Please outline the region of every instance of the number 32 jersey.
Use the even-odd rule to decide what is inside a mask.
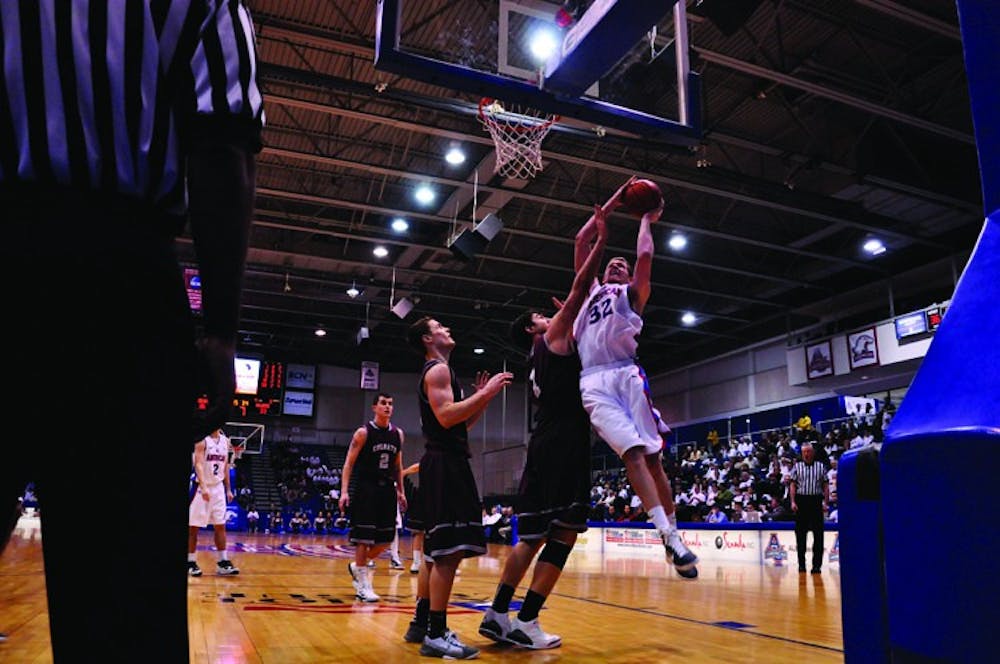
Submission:
[[[642,317],[631,308],[627,284],[600,284],[595,282],[589,293],[586,303],[579,313],[574,324],[574,335],[584,374],[588,370],[635,360],[638,343],[637,338],[643,327]]]
[[[390,423],[388,428],[381,428],[372,421],[366,424],[367,436],[366,443],[359,453],[355,466],[358,478],[383,485],[395,483],[396,456],[401,450],[401,442],[398,428]]]

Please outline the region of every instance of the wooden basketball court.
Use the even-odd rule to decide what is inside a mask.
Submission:
[[[484,609],[491,599],[509,546],[491,545],[489,555],[464,561],[455,585],[448,623],[466,643],[482,648],[482,660],[546,662],[761,662],[794,664],[843,661],[839,573],[826,570],[820,575],[800,575],[791,567],[702,563],[698,581],[683,581],[661,560],[613,558],[575,552],[540,617],[545,630],[562,636],[563,646],[549,651],[531,651],[496,645],[476,632]],[[199,562],[206,574],[189,580],[189,617],[192,663],[285,663],[429,661],[417,654],[418,646],[401,640],[413,612],[416,578],[407,571],[389,571],[387,558],[379,560],[373,587],[383,598],[379,604],[356,603],[346,566],[354,551],[343,537],[229,534],[231,557],[242,572],[234,577],[215,576],[210,532],[204,531],[199,541]],[[10,637],[0,645],[0,662],[51,663],[40,535],[36,528],[20,526],[0,563],[0,630]],[[128,583],[107,570],[108,583]],[[410,541],[401,541],[401,552],[408,557]],[[523,584],[514,600],[519,600],[526,588]]]

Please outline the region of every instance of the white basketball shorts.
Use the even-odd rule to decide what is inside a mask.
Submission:
[[[652,405],[647,389],[644,375],[639,365],[631,364],[625,366],[606,369],[582,376],[580,382],[582,401],[593,427],[604,441],[620,456],[633,447],[640,446],[646,456],[662,451],[664,445],[659,426],[659,417]]]
[[[224,483],[221,482],[213,486],[208,486],[210,496],[208,502],[204,499],[200,490],[196,492],[191,502],[189,510],[189,527],[204,527],[210,524],[226,524],[226,495]]]

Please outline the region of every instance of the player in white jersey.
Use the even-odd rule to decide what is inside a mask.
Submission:
[[[189,576],[200,576],[202,572],[196,561],[196,549],[199,530],[212,523],[217,554],[217,572],[221,575],[232,575],[240,573],[228,558],[225,524],[227,503],[233,500],[229,470],[230,439],[219,428],[194,445],[193,461],[194,469],[197,480],[197,491],[191,500],[189,512],[188,562]]]
[[[663,434],[669,430],[652,404],[644,371],[636,362],[637,338],[643,326],[641,315],[651,293],[651,271],[654,246],[651,227],[662,215],[662,206],[642,216],[637,239],[637,254],[634,273],[624,257],[612,258],[605,269],[603,284],[594,281],[585,304],[575,319],[574,334],[582,366],[580,385],[583,404],[597,433],[623,460],[628,478],[664,542],[668,559],[683,578],[697,578],[697,558],[684,544],[677,530],[673,495],[662,462]],[[576,235],[575,267],[578,272],[590,249],[596,228],[593,216]],[[619,206],[620,188],[604,206],[605,213]]]

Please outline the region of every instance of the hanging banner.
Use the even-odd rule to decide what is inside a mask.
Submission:
[[[361,372],[360,387],[364,390],[379,390],[379,365],[377,362],[363,361],[361,367]]]

